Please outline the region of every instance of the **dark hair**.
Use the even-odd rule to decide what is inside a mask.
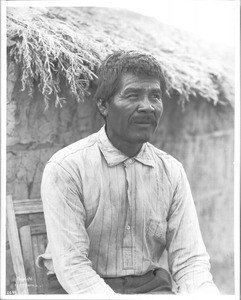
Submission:
[[[164,76],[163,71],[159,63],[152,55],[132,50],[133,51],[117,51],[109,55],[103,62],[99,69],[98,76],[98,82],[97,89],[94,96],[95,101],[101,99],[108,102],[114,96],[118,89],[120,84],[121,75],[126,73],[130,73],[136,75],[144,75],[149,77],[153,77],[159,79],[160,83],[161,90],[163,94],[166,92],[166,84]]]

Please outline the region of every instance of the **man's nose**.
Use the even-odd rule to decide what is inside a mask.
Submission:
[[[153,112],[155,109],[151,102],[150,101],[148,97],[149,96],[144,96],[141,100],[141,102],[139,104],[138,111],[143,112]]]

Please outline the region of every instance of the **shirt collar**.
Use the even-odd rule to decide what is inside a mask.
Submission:
[[[109,166],[115,166],[130,159],[130,158],[112,145],[106,134],[105,128],[105,124],[100,130],[99,133],[99,147]],[[131,158],[132,160],[136,160],[145,165],[152,167],[154,167],[154,161],[152,152],[149,146],[149,143],[145,143],[140,150],[137,155]]]

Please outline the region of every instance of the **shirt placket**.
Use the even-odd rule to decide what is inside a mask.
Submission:
[[[132,168],[134,168],[134,161],[133,159],[129,159],[124,162],[124,165],[125,171],[127,186],[127,211],[125,227],[123,241],[123,264],[124,269],[134,269],[135,262],[134,241],[134,222],[133,224],[134,216],[134,202],[133,204],[134,199],[132,199],[131,194],[132,196],[131,189],[132,191],[133,180],[131,180],[131,176]]]

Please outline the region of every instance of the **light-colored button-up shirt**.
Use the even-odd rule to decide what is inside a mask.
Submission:
[[[59,151],[48,161],[43,174],[41,192],[49,243],[46,252],[39,258],[49,270],[55,272],[60,283],[68,293],[113,293],[112,289],[104,282],[103,277],[116,277],[130,275],[142,275],[152,269],[160,267],[160,259],[166,247],[168,254],[168,263],[171,274],[178,287],[180,292],[191,292],[196,290],[205,283],[212,283],[209,260],[201,235],[195,208],[188,181],[181,163],[169,155],[148,143],[143,144],[141,150],[135,157],[129,158],[113,146],[106,135],[105,129],[103,126],[100,131],[70,145]]]

